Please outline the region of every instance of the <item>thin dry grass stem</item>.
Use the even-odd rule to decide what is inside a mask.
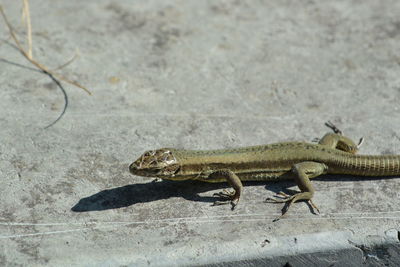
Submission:
[[[33,60],[32,51],[32,35],[31,22],[30,15],[29,0],[23,0],[23,19],[25,23],[27,30],[27,35],[28,49],[27,54],[31,60],[32,58]]]
[[[9,22],[7,18],[1,5],[0,6],[0,12],[8,28],[9,32],[17,47],[21,54],[29,61],[44,72],[51,75],[56,78],[60,80],[64,81],[82,89],[88,93],[91,96],[91,92],[85,87],[81,85],[77,82],[71,80],[57,73],[53,72],[50,70],[45,66],[32,59],[29,55],[23,48],[17,37],[13,28]]]
[[[52,71],[60,70],[61,69],[72,63],[75,59],[79,57],[79,51],[77,50],[76,49],[75,53],[68,61],[61,65],[56,68],[52,69]]]

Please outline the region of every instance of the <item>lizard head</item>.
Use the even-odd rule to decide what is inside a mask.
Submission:
[[[174,180],[180,180],[176,175],[180,169],[180,165],[170,149],[166,148],[155,150],[151,150],[147,151],[143,154],[135,161],[129,166],[130,172],[135,175],[149,177],[155,177]]]

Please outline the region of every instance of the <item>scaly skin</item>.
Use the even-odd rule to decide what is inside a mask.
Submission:
[[[269,181],[286,179],[290,179],[293,174],[287,175],[295,164],[308,161],[323,163],[327,166],[326,174],[346,174],[362,176],[387,176],[400,174],[400,156],[396,155],[373,156],[369,155],[357,155],[335,149],[329,148],[323,145],[300,142],[288,142],[259,146],[222,150],[196,151],[189,150],[163,149],[166,151],[170,151],[177,161],[181,168],[172,179],[176,180],[195,179],[207,182],[221,182],[226,180],[219,178],[208,178],[210,172],[221,169],[229,169],[239,176],[240,180],[245,181]],[[161,178],[168,179],[168,177],[162,177]]]
[[[129,166],[132,174],[172,180],[200,180],[206,182],[220,182],[227,181],[234,187],[234,192],[223,192],[215,194],[226,201],[218,201],[214,204],[232,203],[232,209],[237,205],[243,188],[241,181],[271,181],[289,179],[294,179],[302,192],[289,196],[281,193],[286,199],[267,199],[267,201],[287,203],[286,210],[284,210],[282,216],[286,213],[291,204],[299,200],[309,201],[312,206],[318,210],[312,202],[311,199],[315,191],[309,179],[324,174],[345,174],[361,176],[391,176],[400,174],[400,155],[355,155],[358,149],[354,142],[343,136],[339,130],[332,124],[326,124],[336,132],[327,134],[317,144],[301,142],[290,142],[233,149],[200,151],[165,148],[147,152]]]

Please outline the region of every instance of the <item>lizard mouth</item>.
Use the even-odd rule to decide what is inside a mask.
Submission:
[[[153,176],[158,174],[160,170],[161,169],[146,168],[142,168],[135,163],[137,162],[132,162],[134,163],[130,164],[129,169],[130,173],[135,175],[144,176]]]

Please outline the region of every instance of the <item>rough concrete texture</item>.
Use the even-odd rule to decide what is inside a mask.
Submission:
[[[35,70],[17,51],[5,28],[1,27],[0,60],[0,265],[39,265],[130,266],[207,265],[244,265],[299,266],[310,264],[324,266],[395,265],[399,263],[400,179],[368,179],[344,176],[329,176],[312,181],[317,189],[314,200],[321,210],[321,215],[313,215],[305,203],[297,203],[285,219],[272,222],[280,213],[281,205],[263,203],[264,199],[285,188],[297,189],[292,182],[248,183],[238,207],[234,212],[227,206],[212,207],[213,194],[228,185],[159,181],[129,175],[128,165],[147,149],[166,147],[197,149],[227,148],[292,140],[309,141],[329,131],[323,124],[326,120],[334,121],[349,136],[355,139],[366,137],[361,154],[400,154],[400,0],[377,1],[284,1],[280,0],[240,1],[151,0],[147,1],[110,0],[82,1],[31,1],[34,58],[54,69],[64,63],[79,49],[80,57],[59,72],[92,89],[92,95],[63,82],[69,102],[65,116],[53,126],[45,129],[62,111],[65,101],[59,87],[47,76]],[[21,23],[21,1],[1,1],[11,22],[23,38],[25,31]]]

